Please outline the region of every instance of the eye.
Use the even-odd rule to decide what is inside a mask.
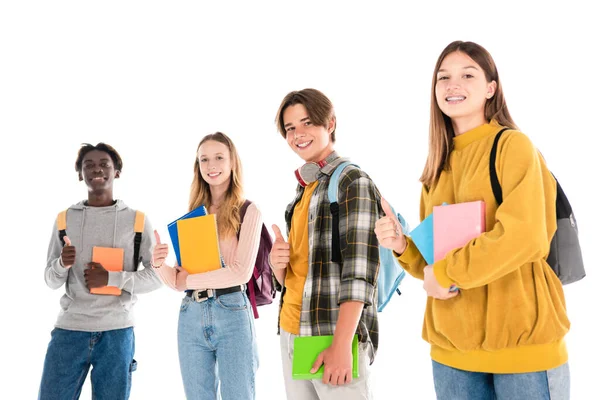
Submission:
[[[101,166],[105,168],[108,168],[109,166],[109,164],[107,163],[102,163]]]
[[[445,80],[449,79],[449,77],[445,75],[440,76],[438,77],[438,81]]]
[[[471,74],[465,74],[464,77],[468,79],[475,77]]]
[[[286,130],[286,132],[290,132],[296,128],[292,127],[288,127]]]
[[[304,125],[307,126],[312,125],[312,122],[310,121],[306,121]]]
[[[223,160],[223,157],[221,156],[217,156],[217,160]]]
[[[208,161],[207,158],[201,158],[200,161],[202,163],[204,163]]]

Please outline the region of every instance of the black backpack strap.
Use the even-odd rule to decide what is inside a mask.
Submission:
[[[140,261],[139,257],[141,244],[142,240],[142,234],[144,230],[145,224],[145,217],[144,212],[136,211],[134,226],[134,230],[135,234],[134,239],[134,271],[137,271]]]
[[[332,217],[332,238],[331,249],[332,253],[331,260],[332,262],[341,263],[342,261],[341,250],[340,245],[339,222],[339,205],[337,201],[330,204],[330,210]]]
[[[497,155],[497,150],[499,141],[501,136],[503,132],[510,128],[503,128],[496,134],[490,155],[489,169],[490,173],[490,179],[493,193],[496,200],[498,206],[503,203],[502,189],[498,179],[497,172],[495,166]]]

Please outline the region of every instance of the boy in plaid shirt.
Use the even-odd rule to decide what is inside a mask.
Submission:
[[[372,399],[369,383],[369,365],[373,362],[378,343],[378,333],[376,284],[379,265],[378,241],[374,232],[375,224],[381,213],[380,203],[381,197],[373,181],[360,169],[351,165],[343,169],[339,181],[339,239],[342,262],[332,262],[332,218],[327,192],[330,176],[338,165],[347,160],[339,156],[334,150],[336,120],[332,103],[324,94],[313,88],[291,92],[285,96],[278,110],[276,121],[279,131],[293,151],[307,163],[295,172],[299,183],[294,200],[287,207],[285,215],[288,238],[287,243],[278,227],[273,225],[276,239],[270,254],[270,262],[282,290],[279,319],[280,341],[287,398],[297,400]],[[315,372],[324,364],[323,380],[292,380],[293,339],[297,336],[333,335],[333,344],[321,353],[315,362],[311,372]],[[359,339],[359,378],[352,380],[352,339],[356,333]]]

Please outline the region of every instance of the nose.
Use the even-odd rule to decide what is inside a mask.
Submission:
[[[295,140],[300,137],[304,137],[305,135],[304,129],[299,127],[294,130],[294,138]]]
[[[460,82],[459,80],[454,78],[450,78],[447,82],[447,87],[446,85],[447,92],[455,89],[460,87]]]

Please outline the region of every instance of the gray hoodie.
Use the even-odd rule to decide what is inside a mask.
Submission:
[[[67,212],[67,235],[76,249],[76,257],[74,265],[70,269],[63,268],[60,257],[63,245],[60,240],[56,222],[54,226],[49,247],[44,279],[50,288],[58,289],[65,283],[66,291],[60,301],[61,310],[55,325],[58,328],[80,331],[97,332],[130,327],[134,325],[132,309],[137,299],[136,294],[146,293],[161,287],[161,281],[150,265],[154,240],[153,229],[147,217],[139,253],[144,267],[134,272],[133,254],[134,250],[134,230],[135,210],[129,208],[119,199],[115,205],[104,207],[93,207],[85,206],[83,201],[70,207]],[[123,290],[120,296],[91,294],[85,283],[84,272],[87,263],[92,262],[92,250],[93,246],[124,248],[124,272],[109,272],[108,286],[116,286]]]

